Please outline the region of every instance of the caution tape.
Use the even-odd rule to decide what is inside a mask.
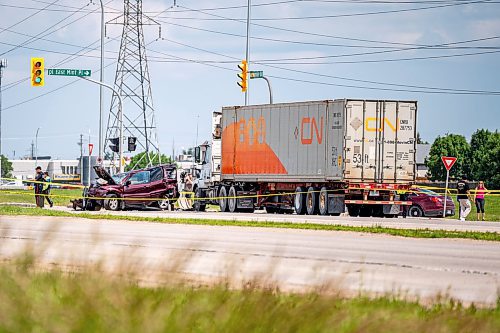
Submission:
[[[60,186],[78,188],[86,188],[89,186],[74,184],[70,184],[58,182],[51,181],[51,182],[42,181],[30,180],[21,180],[14,178],[0,178],[0,182],[2,180],[6,180],[19,182],[33,184],[50,184],[51,186],[55,185],[56,186]]]
[[[41,193],[39,194],[31,192],[27,192],[27,190],[1,190],[0,193],[13,196],[18,195],[43,196],[43,197],[72,199],[103,200],[137,201],[157,201],[168,200],[174,202],[178,200],[178,198],[160,197],[155,198],[147,197],[142,197],[126,198],[117,196],[115,197],[99,197],[79,195],[46,194]],[[322,190],[312,190],[314,191],[294,192],[286,192],[262,194],[252,194],[235,196],[213,197],[196,197],[194,192],[188,191],[181,191],[180,193],[181,197],[185,197],[190,200],[211,200],[215,201],[227,199],[245,199],[262,198],[278,196],[292,196],[297,194],[320,193]],[[362,189],[353,187],[353,188],[326,190],[327,193],[342,193],[349,189],[364,190]],[[428,193],[414,189],[406,190],[404,194],[409,193],[419,193],[428,194]],[[500,192],[497,190],[486,192],[486,196],[495,196],[500,195],[500,193],[490,193],[493,192]],[[449,197],[455,197],[459,194],[453,193],[449,193]],[[429,189],[422,187],[418,187],[424,189]],[[378,189],[374,189],[374,191],[379,191]],[[444,195],[441,192],[437,194]],[[444,188],[440,188],[439,189],[444,190]]]

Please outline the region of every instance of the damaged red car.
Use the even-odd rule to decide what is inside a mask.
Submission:
[[[172,207],[174,199],[178,197],[177,178],[177,170],[176,166],[172,164],[156,166],[145,169],[134,170],[129,172],[111,175],[102,166],[93,166],[98,178],[95,183],[91,185],[89,189],[84,192],[83,199],[73,201],[73,208],[80,208],[93,211],[103,208],[115,211],[136,208],[156,207],[162,209],[168,209]]]

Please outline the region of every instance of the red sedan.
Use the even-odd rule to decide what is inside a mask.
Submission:
[[[427,189],[417,188],[413,188],[414,193],[408,193],[408,200],[412,202],[412,206],[408,207],[408,216],[417,217],[442,217],[443,213],[444,199],[445,199],[444,195],[439,194],[433,191]],[[455,205],[452,199],[448,195],[446,203],[446,216],[451,216],[455,215]]]

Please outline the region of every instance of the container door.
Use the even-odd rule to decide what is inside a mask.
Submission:
[[[362,175],[361,180],[365,182],[379,181],[378,176],[377,178],[379,165],[378,160],[380,159],[379,152],[380,137],[379,132],[381,124],[381,112],[380,103],[377,101],[364,101],[364,120],[363,125],[364,137],[362,141],[361,152]],[[356,159],[360,161],[360,158]]]
[[[395,158],[394,165],[395,163],[394,177],[393,175],[394,182],[411,182],[415,180],[416,144],[416,118],[417,106],[416,102],[399,102],[397,106],[396,126],[394,152]]]
[[[363,177],[363,172],[364,152],[363,145],[365,132],[364,127],[365,120],[364,107],[364,101],[345,101],[345,144],[344,148],[345,170],[345,178],[354,181],[360,181]]]

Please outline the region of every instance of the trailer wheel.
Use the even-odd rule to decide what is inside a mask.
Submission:
[[[219,192],[219,200],[218,198],[220,210],[222,212],[227,212],[228,210],[226,186],[221,186]]]
[[[295,212],[299,215],[304,215],[306,212],[306,195],[305,191],[306,191],[304,187],[297,187],[295,192],[294,202],[294,206]]]
[[[349,216],[353,217],[357,217],[358,216],[360,212],[360,208],[359,205],[358,205],[351,204],[347,205],[347,208]]]
[[[359,216],[362,217],[370,217],[372,214],[372,207],[369,205],[362,205],[360,209]]]
[[[199,187],[195,190],[195,199],[193,205],[194,210],[197,211],[201,212],[205,211],[206,205],[205,201],[203,200],[201,200],[201,198],[205,198],[204,193]]]
[[[307,192],[306,199],[306,204],[307,214],[310,215],[314,215],[318,214],[318,189],[315,187],[309,187]]]
[[[235,187],[233,186],[231,186],[229,190],[227,201],[228,210],[232,213],[237,212],[237,197],[236,199],[237,192]]]
[[[326,187],[322,187],[319,193],[318,199],[318,203],[319,211],[320,215],[328,215],[328,192]]]

